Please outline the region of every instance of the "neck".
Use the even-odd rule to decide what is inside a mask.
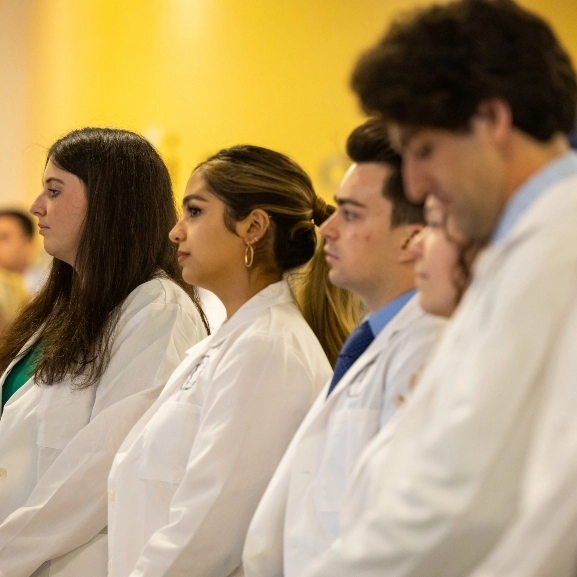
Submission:
[[[372,287],[368,287],[361,295],[360,291],[357,293],[363,303],[371,314],[376,312],[389,303],[401,295],[415,288],[414,281],[414,275],[412,267],[407,267],[407,270],[393,278],[391,278],[389,284]]]
[[[221,287],[211,289],[222,302],[226,310],[228,320],[247,302],[266,287],[283,279],[280,273],[265,274],[254,270],[240,282],[230,282]]]
[[[514,195],[516,191],[534,175],[549,164],[569,151],[569,145],[566,136],[561,134],[554,135],[550,140],[544,143],[536,140],[522,133],[517,133],[513,138],[513,142],[508,152],[508,165],[510,169],[508,174],[507,185],[508,198]]]

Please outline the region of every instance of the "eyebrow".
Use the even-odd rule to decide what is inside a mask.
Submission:
[[[355,206],[361,208],[366,208],[366,205],[352,199],[346,198],[338,198],[334,195],[334,200],[337,205],[337,206],[350,205]]]
[[[403,130],[400,140],[401,150],[405,150],[409,143],[418,133],[420,129],[412,128],[407,128]]]
[[[182,203],[183,207],[189,200],[194,200],[202,202],[208,202],[208,199],[198,194],[191,194],[184,197]]]
[[[393,149],[400,154],[405,150],[410,142],[421,130],[420,128],[416,127],[406,127],[399,130],[400,134],[398,139],[390,139],[390,142]]]
[[[62,180],[55,177],[50,177],[43,182],[43,184],[48,184],[52,182],[57,182],[64,185],[65,184]]]

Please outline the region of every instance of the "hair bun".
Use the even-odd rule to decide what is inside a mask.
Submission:
[[[324,199],[320,196],[316,196],[313,208],[313,212],[312,217],[315,225],[319,226],[335,211],[335,207],[328,205]]]

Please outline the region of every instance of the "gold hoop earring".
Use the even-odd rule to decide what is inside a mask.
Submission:
[[[244,261],[247,268],[251,268],[253,263],[254,257],[254,249],[252,245],[245,241],[246,246],[245,253]]]

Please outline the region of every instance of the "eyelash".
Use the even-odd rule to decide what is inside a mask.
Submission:
[[[427,222],[426,225],[428,228],[435,229],[440,229],[444,228],[444,223],[439,221],[434,221],[432,222]]]
[[[354,213],[348,210],[344,209],[342,212],[343,213],[343,217],[346,222],[350,222],[356,219],[357,215]]]
[[[50,198],[54,198],[59,195],[61,191],[57,189],[54,189],[48,188],[49,196]]]
[[[429,143],[425,143],[416,148],[415,151],[414,156],[419,159],[425,159],[432,155],[432,151],[433,149],[431,144]]]
[[[188,216],[192,218],[196,217],[200,215],[202,211],[201,209],[193,205],[187,205],[186,210]]]

